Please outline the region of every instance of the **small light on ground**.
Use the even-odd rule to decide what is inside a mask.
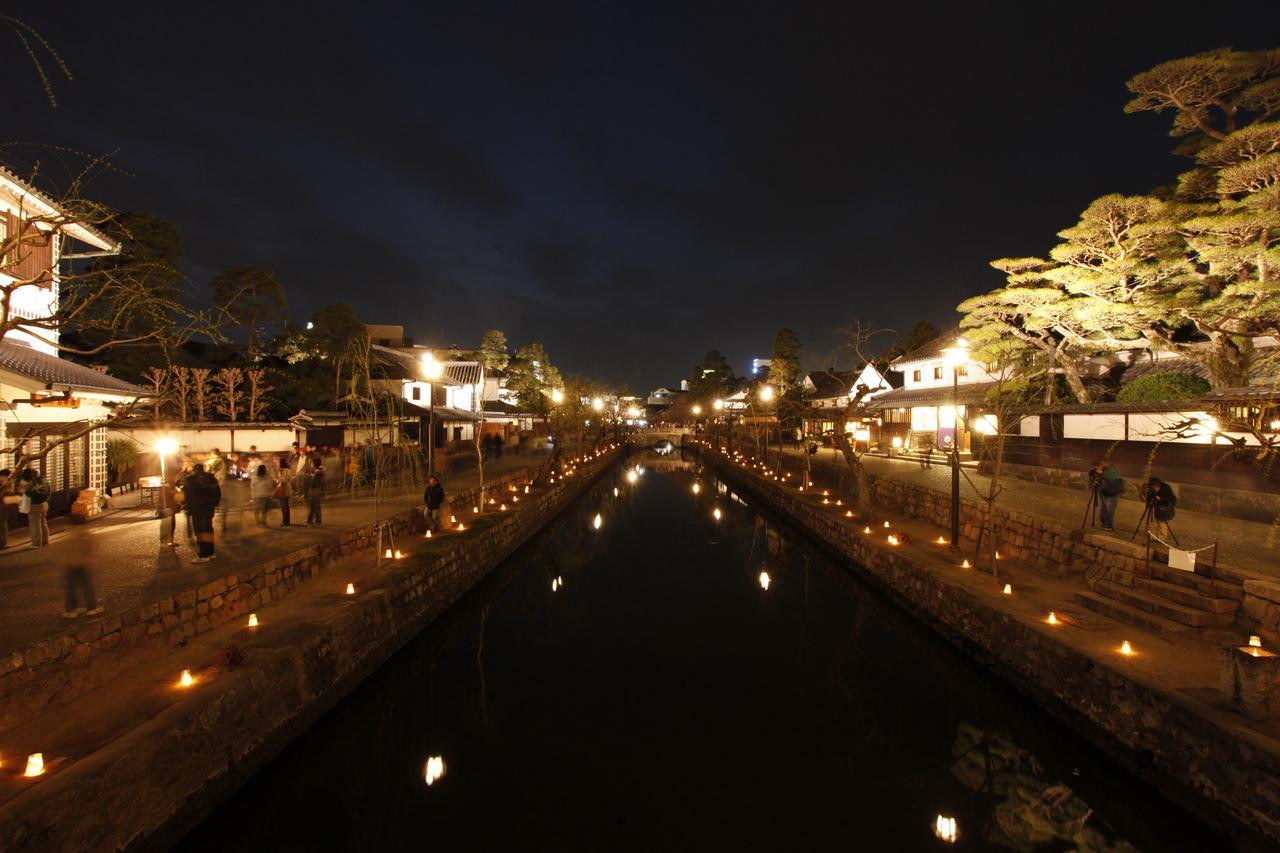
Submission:
[[[195,680],[190,671],[191,670],[184,669],[181,674],[179,679],[178,686],[182,688],[187,688],[192,686],[195,684]]]
[[[248,618],[247,627],[250,628],[257,628],[259,624],[258,618],[256,613],[251,613]]]
[[[1048,615],[1046,622],[1051,625],[1056,625],[1060,623],[1057,617],[1055,612],[1051,611]]]
[[[1003,594],[1010,595],[1012,594],[1012,588],[1010,583],[1006,583],[1003,588]]]
[[[1256,648],[1262,648],[1262,642],[1260,636],[1256,635],[1250,635],[1248,642],[1248,646]]]
[[[433,536],[432,532],[429,528],[424,534],[424,538],[433,538]]]
[[[355,588],[354,583],[349,582],[346,587],[346,595],[355,595]]]
[[[25,777],[34,777],[42,775],[45,771],[45,767],[42,753],[33,753],[28,756],[25,769],[23,775]]]
[[[697,494],[701,492],[701,487],[699,483],[695,482],[692,486],[692,490],[693,494]]]
[[[940,535],[936,541],[937,544],[944,545],[948,543],[945,537]]]
[[[970,563],[966,558],[962,562],[961,568],[967,569],[972,567]]]
[[[597,513],[593,520],[593,527],[598,530],[602,527],[603,520],[601,514]]]
[[[1119,650],[1122,655],[1129,656],[1133,655],[1134,651],[1129,641],[1125,639],[1122,643]]]
[[[769,588],[771,581],[770,575],[767,572],[763,571],[759,574],[758,580],[761,588],[767,591]]]
[[[871,530],[870,526],[865,526],[864,529],[864,534],[871,534],[872,530]]]
[[[888,544],[895,546],[899,545],[900,541],[898,537],[894,534],[890,534],[887,538]]]
[[[716,521],[720,520],[722,516],[721,510],[717,506],[713,511],[713,516]]]
[[[958,838],[958,828],[956,818],[939,814],[936,818],[934,829],[935,836],[946,843],[955,843]]]
[[[384,558],[390,559],[394,556],[391,548],[387,548],[384,554]]]

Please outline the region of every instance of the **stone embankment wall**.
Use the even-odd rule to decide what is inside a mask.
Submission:
[[[39,641],[0,658],[0,732],[15,727],[31,717],[83,693],[143,659],[188,642],[192,638],[286,596],[317,575],[333,561],[371,549],[377,545],[377,525],[371,523],[326,540],[154,602],[91,622],[73,631]],[[384,518],[397,537],[422,531],[423,517],[418,509],[409,509]],[[467,512],[480,498],[478,489],[449,496],[450,505],[457,513]],[[486,493],[504,489],[509,485],[524,486],[531,474],[522,472],[488,483]]]
[[[296,626],[300,638],[276,648],[251,650],[245,666],[218,673],[216,681],[168,707],[105,748],[74,762],[0,809],[0,850],[58,850],[163,849],[176,841],[303,730],[545,526],[627,452],[620,448],[579,466],[576,475],[532,492],[517,510],[456,540],[454,548],[433,558],[421,557],[394,563],[355,596],[315,613],[305,625]]]
[[[1145,575],[1145,554],[1143,544],[1082,531],[1078,525],[1083,502],[1070,506],[1070,521],[1064,524],[998,505],[995,511],[999,553],[1031,562],[1040,570],[1058,577],[1098,578],[1133,587],[1135,576]],[[1253,578],[1224,566],[1215,574],[1222,582],[1215,588],[1218,596],[1243,602],[1236,615],[1238,634],[1259,634],[1269,644],[1280,644],[1280,583]],[[950,495],[921,486],[869,473],[867,477],[874,506],[933,523],[944,530],[950,527]],[[853,473],[848,466],[813,460],[812,472],[824,482],[850,492],[856,491]],[[975,542],[985,517],[985,509],[975,501],[962,498],[960,516],[962,537]]]
[[[725,462],[719,454],[707,452],[705,464],[726,482],[797,524],[961,648],[1116,757],[1189,806],[1221,816],[1261,835],[1280,841],[1280,758],[1246,729],[1230,730],[1199,713],[1191,700],[1146,685],[990,605],[965,588],[950,583],[898,551],[872,545],[852,526],[782,487]],[[1016,530],[1031,554],[1073,566],[1089,552],[1069,549],[1070,538],[1025,520]],[[924,491],[883,479],[876,484],[877,498],[912,510],[912,514],[941,520],[940,502]],[[971,512],[966,524],[977,523]]]

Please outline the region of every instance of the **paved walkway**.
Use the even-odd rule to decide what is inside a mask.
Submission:
[[[1268,577],[1280,577],[1280,518],[1275,525],[1188,511],[1179,509],[1171,525],[1182,547],[1192,549],[1219,542],[1219,564]],[[1035,514],[1071,528],[1080,526],[1088,496],[1087,492],[1004,477],[997,505],[1019,512]],[[871,474],[911,483],[949,494],[951,473],[944,460],[925,468],[919,463],[866,455],[861,460]],[[1131,536],[1144,508],[1137,500],[1121,499],[1117,513],[1117,531],[1112,535],[1097,528],[1086,528],[1087,532],[1142,544],[1144,538],[1141,532],[1132,541]],[[985,499],[991,478],[970,469],[963,469],[960,494],[963,500]],[[842,456],[833,448],[820,448],[814,458],[821,462],[847,466]],[[787,447],[786,470],[798,470],[802,465],[801,451]],[[776,445],[770,452],[771,459],[776,455]],[[1204,553],[1199,559],[1208,560],[1210,554]]]
[[[33,550],[28,544],[12,545],[0,553],[0,654],[83,624],[85,619],[63,620],[64,576],[68,565],[88,564],[98,600],[112,614],[155,601],[315,543],[375,520],[375,505],[371,497],[327,500],[323,509],[325,525],[317,528],[305,528],[306,509],[297,498],[293,503],[291,527],[279,527],[279,510],[272,511],[267,529],[257,526],[248,508],[237,517],[232,513],[224,536],[221,522],[215,519],[217,559],[207,563],[193,563],[194,545],[184,537],[185,518],[178,516],[177,548],[160,545],[161,522],[149,508],[117,510],[87,525],[53,522],[50,546]],[[544,462],[546,453],[507,456],[485,463],[486,481]],[[384,517],[421,503],[421,490],[381,500],[378,513]],[[478,486],[478,474],[474,470],[445,475],[442,482],[450,494]],[[11,532],[10,543],[26,541],[25,531]]]

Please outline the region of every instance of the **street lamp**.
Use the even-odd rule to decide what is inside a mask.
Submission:
[[[429,413],[428,436],[428,475],[434,473],[434,437],[435,433],[434,412],[434,380],[438,379],[443,373],[443,366],[430,351],[422,356],[422,373],[428,381],[428,409]]]
[[[158,517],[163,518],[167,515],[167,489],[166,458],[177,450],[177,445],[173,438],[166,436],[161,438],[156,442],[155,449],[159,455],[161,472],[161,502],[158,512]]]
[[[774,388],[771,385],[765,384],[758,390],[758,396],[761,402],[767,404],[773,401],[775,394]],[[764,459],[766,465],[768,462],[768,445],[769,441],[767,420],[765,426]],[[780,440],[778,465],[780,469],[783,463],[782,458],[781,437]]]
[[[558,405],[564,401],[564,392],[560,389],[553,389],[551,393],[551,398],[554,404]]]
[[[604,403],[603,399],[599,397],[595,397],[592,401],[592,407],[596,413],[602,412],[604,407]]]
[[[959,336],[952,347],[944,349],[945,362],[951,369],[953,380],[952,411],[953,417],[953,428],[951,454],[951,504],[950,509],[951,535],[950,548],[953,552],[959,550],[959,446],[960,420],[958,406],[958,381],[959,369],[968,362],[969,344],[965,338]]]

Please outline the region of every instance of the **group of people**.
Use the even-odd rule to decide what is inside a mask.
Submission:
[[[1090,486],[1094,491],[1093,497],[1097,503],[1099,527],[1106,531],[1114,531],[1119,497],[1125,492],[1126,484],[1119,472],[1107,459],[1096,459],[1089,473]],[[1157,477],[1151,476],[1139,495],[1144,499],[1148,513],[1148,528],[1153,536],[1163,539],[1169,536],[1169,521],[1175,516],[1177,498],[1171,486]]]
[[[168,487],[173,507],[186,513],[188,536],[195,540],[197,548],[196,562],[207,562],[215,557],[214,515],[221,512],[225,515],[231,502],[238,506],[243,502],[237,494],[247,487],[256,523],[264,527],[269,525],[269,515],[272,509],[279,509],[281,526],[291,526],[291,503],[296,494],[302,498],[308,509],[305,525],[309,527],[321,525],[327,478],[324,459],[312,446],[302,447],[295,441],[290,452],[260,454],[254,446],[233,461],[227,460],[216,447],[201,460],[184,454],[177,477]],[[175,545],[176,512],[168,529],[168,545]]]
[[[48,482],[40,471],[26,467],[19,475],[17,484],[13,494],[6,494],[4,502],[17,504],[19,513],[26,514],[31,542],[30,548],[41,548],[49,545],[49,529],[47,521],[48,505],[51,489]],[[11,468],[0,469],[0,493],[7,493],[8,483],[12,475]]]

